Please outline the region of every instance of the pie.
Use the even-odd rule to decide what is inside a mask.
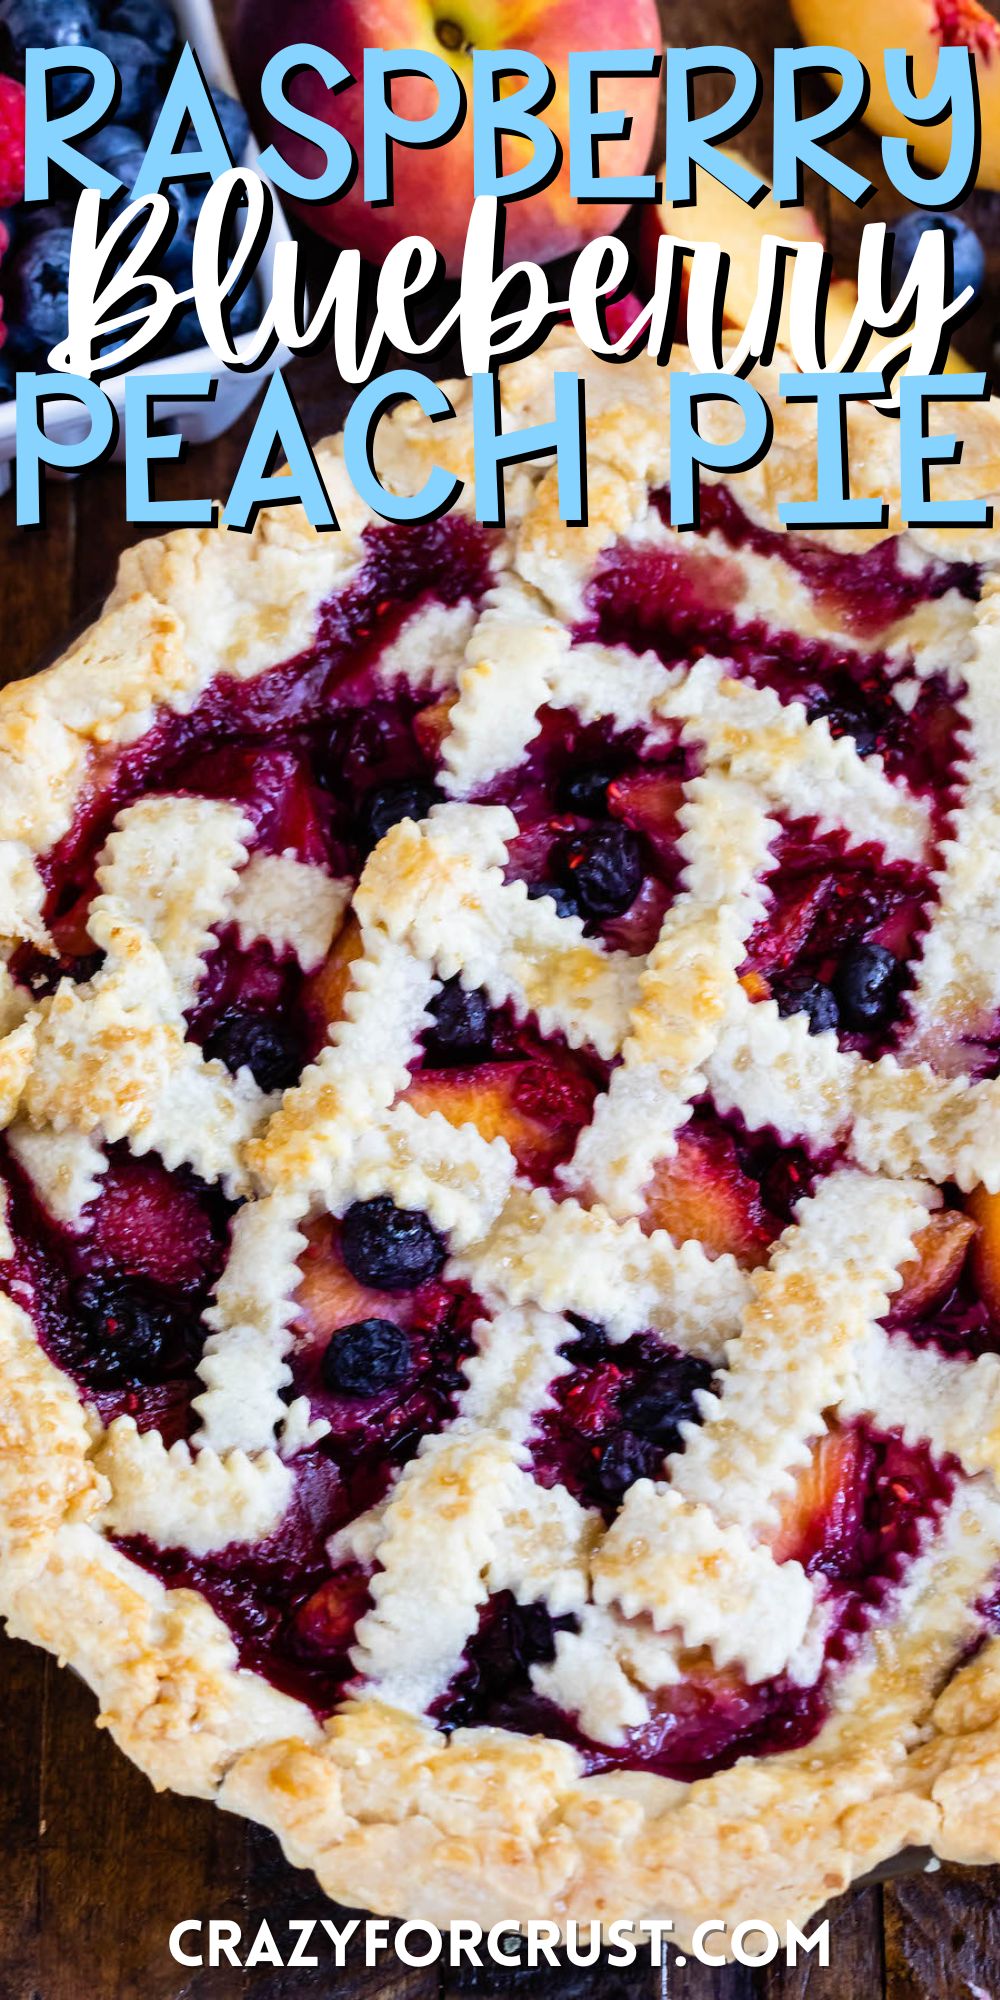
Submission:
[[[789,536],[776,509],[814,480],[810,410],[774,399],[775,445],[755,471],[705,485],[697,534],[669,527],[666,372],[598,363],[562,331],[501,383],[510,424],[543,422],[557,365],[586,375],[590,523],[564,527],[550,462],[511,471],[504,530],[477,525],[468,483],[456,511],[428,526],[390,527],[353,496],[336,441],[319,452],[341,532],[316,534],[296,507],[265,512],[252,535],[181,531],[130,550],[104,614],[57,666],[0,697],[0,1354],[2,1602],[11,1629],[70,1661],[98,1693],[103,1723],[152,1780],[259,1819],[343,1903],[431,1919],[673,1917],[681,1938],[703,1917],[797,1919],[904,1847],[975,1863],[1000,1858],[1000,583],[992,533],[901,530],[893,499],[895,428],[867,405],[849,416],[855,490],[890,495],[886,532]],[[382,478],[412,493],[435,459],[469,480],[469,390],[455,386],[456,420],[433,428],[408,404],[381,426]],[[939,493],[1000,490],[1000,423],[977,407],[961,464],[934,475]]]

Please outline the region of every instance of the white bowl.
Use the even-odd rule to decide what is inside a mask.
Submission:
[[[212,440],[230,428],[257,394],[264,379],[292,359],[288,349],[279,346],[264,364],[249,373],[234,373],[226,368],[208,346],[149,361],[140,356],[135,369],[152,378],[161,375],[213,375],[218,384],[214,402],[173,400],[157,414],[158,429],[182,433],[192,444]],[[208,82],[235,94],[235,84],[210,0],[171,0],[183,39],[194,47]],[[51,406],[46,417],[46,434],[54,441],[75,441],[87,435],[90,420],[67,404]],[[16,446],[15,404],[0,404],[0,496],[9,489]],[[265,293],[270,294],[276,245],[290,236],[288,224],[275,193],[272,230],[259,264],[258,275]],[[124,374],[102,378],[100,384],[115,405],[120,421],[116,459],[124,457]],[[250,351],[257,335],[252,329],[237,339],[237,351]],[[251,138],[244,164],[255,167],[260,151]],[[0,294],[4,275],[0,266]]]

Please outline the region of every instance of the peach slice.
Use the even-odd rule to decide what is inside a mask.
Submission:
[[[978,1226],[978,1235],[972,1252],[974,1277],[979,1293],[992,1316],[1000,1320],[1000,1193],[990,1194],[984,1186],[979,1186],[966,1198],[965,1207],[967,1212]]]
[[[891,1308],[894,1315],[913,1317],[940,1302],[957,1282],[970,1242],[976,1233],[976,1223],[969,1216],[954,1210],[941,1210],[931,1216],[926,1226],[915,1234],[914,1241],[917,1257],[902,1266],[903,1285],[892,1297]]]
[[[755,1003],[765,1001],[771,997],[771,988],[767,979],[759,971],[751,970],[740,976],[739,983],[751,1001]]]
[[[876,8],[866,0],[791,0],[791,10],[803,39],[823,47],[833,43],[851,50],[867,68],[871,86],[865,117],[881,133],[905,137],[918,163],[939,172],[947,162],[952,142],[951,119],[920,127],[905,119],[891,102],[885,80],[884,53],[887,48],[906,49],[912,72],[912,88],[919,97],[928,93],[934,79],[941,46],[966,46],[975,54],[982,120],[982,145],[977,180],[981,187],[1000,188],[1000,100],[1000,23],[975,0],[889,0]]]
[[[824,235],[812,211],[806,205],[783,208],[767,193],[754,210],[708,175],[698,175],[695,204],[679,208],[661,204],[644,208],[640,236],[640,265],[648,287],[652,287],[660,239],[664,233],[695,245],[701,242],[719,243],[731,258],[725,293],[724,324],[741,329],[746,325],[756,297],[761,240],[768,234],[799,242],[824,243]],[[719,149],[753,174],[756,170],[734,149]],[[787,343],[787,295],[782,312],[783,337]]]
[[[297,1318],[301,1332],[310,1340],[322,1345],[340,1328],[366,1318],[380,1318],[402,1323],[406,1317],[409,1301],[398,1294],[384,1293],[365,1286],[353,1278],[341,1260],[337,1237],[337,1225],[325,1215],[303,1227],[309,1245],[300,1260],[300,1281],[296,1295]]]
[[[357,1622],[371,1603],[368,1572],[348,1567],[327,1578],[294,1613],[295,1634],[310,1652],[327,1657],[345,1655],[353,1641]]]
[[[810,1545],[822,1539],[824,1528],[846,1513],[851,1504],[863,1448],[861,1437],[857,1430],[832,1425],[816,1440],[809,1463],[798,1473],[794,1490],[787,1495],[781,1507],[779,1524],[770,1539],[775,1560],[802,1559],[809,1553]]]
[[[745,1265],[757,1266],[766,1260],[774,1232],[769,1228],[758,1185],[740,1166],[734,1143],[727,1133],[681,1132],[674,1155],[657,1163],[640,1220],[647,1233],[662,1227],[679,1243],[695,1237],[713,1254],[730,1253]]]
[[[440,699],[417,712],[413,720],[413,730],[422,753],[435,764],[439,761],[442,743],[450,728],[451,714],[459,698],[457,691],[453,691]]]
[[[595,1087],[567,1061],[530,1060],[480,1064],[468,1069],[420,1070],[403,1096],[422,1115],[438,1111],[454,1125],[473,1124],[487,1141],[500,1136],[507,1141],[521,1170],[534,1178],[543,1178],[568,1157],[578,1131],[591,1117]]]
[[[676,775],[653,769],[611,780],[608,795],[609,807],[614,816],[631,828],[645,833],[657,849],[674,848],[679,832],[677,815],[684,802],[683,782]]]
[[[325,1024],[330,1025],[344,1017],[344,997],[349,987],[352,965],[362,955],[363,944],[360,926],[352,912],[347,918],[324,963],[304,984],[303,1001],[310,1013],[315,1013]]]

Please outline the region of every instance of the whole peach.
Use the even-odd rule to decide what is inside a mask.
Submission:
[[[577,248],[596,234],[614,229],[625,211],[622,203],[579,204],[570,196],[568,148],[569,109],[567,56],[573,50],[661,47],[656,0],[618,0],[612,9],[597,0],[299,0],[285,7],[280,0],[241,0],[235,48],[241,87],[262,135],[274,140],[289,165],[308,176],[318,173],[321,155],[313,143],[291,134],[260,110],[259,80],[270,57],[292,41],[317,43],[335,55],[358,81],[334,95],[313,71],[303,70],[286,88],[292,102],[338,128],[363,158],[362,71],[364,49],[420,49],[448,59],[465,87],[470,107],[459,133],[436,150],[393,148],[393,203],[375,208],[364,203],[362,172],[346,195],[331,203],[302,205],[300,211],[313,228],[341,246],[357,248],[377,263],[402,236],[426,234],[442,252],[450,276],[459,270],[473,196],[472,54],[475,49],[521,48],[540,57],[553,72],[556,93],[543,115],[561,141],[564,155],[560,172],[548,187],[506,206],[506,261],[524,257],[542,262]],[[611,77],[598,86],[598,108],[623,110],[632,117],[630,137],[598,147],[599,168],[608,176],[636,175],[647,167],[656,121],[658,90],[656,79]],[[438,95],[431,80],[411,75],[392,84],[392,107],[406,117],[423,118],[435,109]],[[523,141],[503,140],[503,170],[513,171],[526,157]]]

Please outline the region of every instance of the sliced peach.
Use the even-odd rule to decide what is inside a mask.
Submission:
[[[739,982],[749,999],[755,1003],[767,1000],[771,997],[771,988],[768,981],[761,973],[752,970],[740,976]]]
[[[704,241],[721,245],[731,259],[725,293],[724,324],[741,329],[747,324],[757,294],[760,247],[765,234],[803,242],[824,243],[823,232],[808,206],[780,207],[769,193],[752,209],[712,177],[702,174],[697,177],[695,203],[689,207],[675,207],[662,203],[644,208],[640,236],[640,260],[647,286],[653,286],[659,243],[664,233],[695,245]],[[722,149],[726,156],[756,175],[756,171],[736,150]],[[787,283],[781,323],[787,340]]]
[[[657,1163],[640,1220],[647,1232],[663,1227],[677,1243],[696,1238],[713,1254],[731,1253],[743,1264],[754,1266],[766,1260],[774,1232],[768,1223],[758,1184],[742,1170],[733,1140],[725,1133],[681,1132],[674,1155]]]
[[[405,1100],[424,1115],[437,1110],[454,1125],[473,1124],[487,1140],[502,1136],[507,1142],[521,1170],[535,1178],[543,1178],[570,1155],[578,1131],[590,1120],[596,1087],[569,1060],[548,1059],[479,1064],[467,1069],[419,1070],[405,1094]]]
[[[991,1194],[982,1185],[966,1197],[965,1206],[967,1212],[978,1226],[978,1234],[972,1253],[972,1269],[977,1288],[991,1315],[1000,1320],[1000,1193]]]
[[[424,756],[435,763],[439,761],[442,744],[450,728],[452,712],[458,700],[458,692],[454,691],[419,711],[413,718],[414,734]]]
[[[858,1429],[832,1425],[816,1440],[809,1463],[797,1474],[795,1487],[782,1504],[779,1524],[770,1540],[776,1560],[806,1559],[811,1551],[835,1535],[838,1527],[846,1526],[853,1510],[864,1448]]]
[[[791,884],[787,900],[774,902],[765,917],[756,928],[749,942],[748,957],[752,962],[746,972],[766,977],[791,965],[805,947],[830,893],[830,879],[817,872]]]
[[[353,1641],[357,1622],[371,1603],[368,1573],[358,1568],[345,1568],[326,1579],[296,1611],[294,1617],[296,1637],[310,1652],[329,1657],[346,1655]]]
[[[303,1230],[309,1245],[300,1260],[300,1281],[296,1295],[297,1318],[300,1332],[308,1339],[324,1344],[339,1328],[367,1318],[382,1318],[400,1323],[405,1319],[409,1301],[398,1294],[383,1293],[360,1284],[347,1270],[340,1257],[337,1225],[329,1216],[323,1216],[308,1224]]]
[[[348,917],[322,966],[304,983],[303,1000],[306,1008],[328,1026],[344,1017],[344,999],[350,983],[351,967],[362,954],[363,944],[360,926],[352,912]]]
[[[676,774],[650,769],[631,776],[625,776],[612,780],[608,792],[608,803],[611,812],[628,826],[645,834],[659,851],[673,847],[678,837],[677,815],[684,801],[683,782]]]
[[[67,959],[86,956],[94,952],[95,946],[88,928],[88,918],[92,901],[97,892],[96,883],[91,883],[81,894],[67,911],[53,922],[50,927],[53,943],[59,956]]]
[[[927,95],[934,81],[941,46],[965,46],[974,52],[981,109],[982,143],[976,181],[980,187],[1000,188],[1000,26],[994,16],[975,0],[885,0],[876,8],[867,0],[791,0],[791,12],[805,41],[822,46],[833,43],[851,50],[867,68],[871,87],[864,118],[883,134],[905,137],[918,163],[938,172],[946,165],[952,144],[952,120],[917,126],[902,116],[890,99],[885,77],[885,49],[905,49],[911,69],[911,86],[917,97]]]
[[[915,1235],[914,1241],[917,1257],[902,1267],[903,1285],[892,1297],[891,1308],[894,1314],[913,1317],[943,1300],[957,1282],[970,1242],[976,1233],[976,1223],[967,1215],[948,1209],[932,1214],[926,1226]]]

